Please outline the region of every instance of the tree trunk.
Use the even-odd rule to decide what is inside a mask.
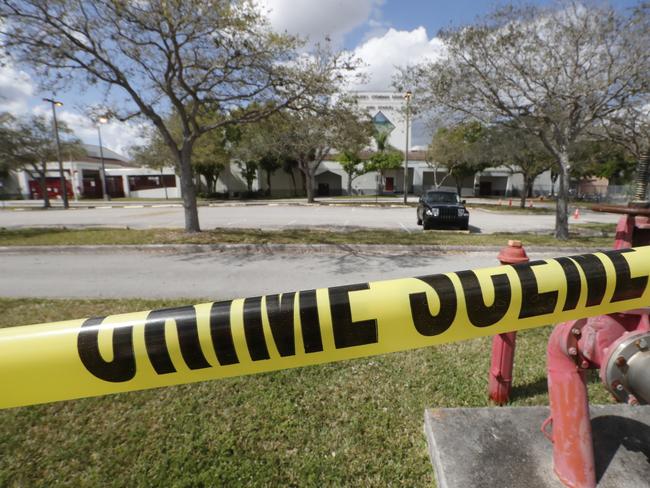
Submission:
[[[271,191],[271,180],[272,174],[271,172],[267,170],[266,172],[267,178],[267,194],[270,198],[272,192]]]
[[[564,150],[560,152],[558,162],[560,166],[559,179],[559,185],[557,197],[556,216],[555,237],[560,240],[566,240],[569,238],[568,219],[568,197],[569,175],[569,160],[568,151]]]
[[[347,190],[347,192],[348,196],[352,195],[352,173],[348,173]]]
[[[292,167],[289,173],[291,178],[292,184],[293,196],[296,197],[298,196],[297,187],[295,176],[295,172],[294,171]]]
[[[462,178],[459,178],[455,177],[456,186],[458,195],[461,196],[462,186]]]
[[[211,182],[211,186],[209,192],[212,193],[216,193],[216,184],[217,184],[220,173],[216,173],[213,178]]]
[[[305,196],[307,193],[307,189],[306,176],[305,171],[302,170],[299,165],[299,169],[300,171],[299,173],[301,177],[302,185],[302,189],[303,191],[301,196]]]
[[[314,188],[315,190],[315,176],[310,170],[309,166],[307,166],[308,170],[307,174],[305,176],[307,199],[307,203],[314,203],[315,201]]]
[[[192,233],[200,232],[200,228],[198,214],[196,196],[196,188],[194,184],[194,179],[193,170],[191,164],[191,160],[192,144],[185,142],[180,152],[179,157],[180,177],[184,211],[185,223],[185,232]]]
[[[525,175],[523,175],[523,187],[521,192],[520,203],[520,208],[525,208],[526,200],[528,196],[529,188],[529,178]]]

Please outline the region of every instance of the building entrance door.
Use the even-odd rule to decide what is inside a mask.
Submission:
[[[393,192],[394,190],[394,178],[392,177],[386,177],[385,180],[385,191],[388,192]]]

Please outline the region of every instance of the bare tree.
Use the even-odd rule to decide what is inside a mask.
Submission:
[[[501,123],[524,130],[538,137],[554,158],[559,169],[559,186],[556,216],[556,238],[568,239],[568,191],[571,145],[597,121],[616,113],[648,89],[648,77],[650,34],[648,19],[649,7],[642,6],[626,17],[613,9],[572,1],[560,4],[560,8],[520,7],[513,6],[499,9],[484,20],[473,25],[440,33],[445,42],[446,54],[436,62],[425,63],[410,71],[414,75],[396,82],[417,87],[420,103],[432,108],[444,107],[448,112],[489,123]]]
[[[300,106],[306,96],[328,91],[338,69],[345,63],[343,55],[328,57],[326,63],[298,53],[299,40],[291,36],[272,32],[252,0],[141,0],[132,2],[120,0],[0,0],[0,45],[17,60],[31,65],[49,86],[59,87],[71,82],[103,85],[113,97],[116,90],[129,101],[130,110],[114,110],[121,120],[140,116],[150,120],[173,155],[180,173],[185,215],[185,230],[192,233],[200,231],[191,161],[193,144],[204,134],[221,127],[259,120],[285,107]],[[167,123],[171,113],[180,121],[182,138],[175,139]],[[223,116],[217,120],[201,119],[210,110],[219,111]],[[250,110],[236,110],[253,102],[270,100],[274,102],[261,104]]]

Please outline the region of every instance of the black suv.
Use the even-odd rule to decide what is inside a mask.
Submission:
[[[427,230],[432,228],[436,225],[454,227],[458,227],[463,230],[468,230],[469,213],[465,207],[465,200],[461,201],[456,192],[446,191],[432,190],[427,192],[420,197],[417,209],[417,225],[423,225],[423,229]]]

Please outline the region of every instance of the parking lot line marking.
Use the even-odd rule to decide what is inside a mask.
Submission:
[[[405,231],[410,234],[411,232],[411,230],[406,227],[403,223],[399,222],[399,224],[402,228]]]

